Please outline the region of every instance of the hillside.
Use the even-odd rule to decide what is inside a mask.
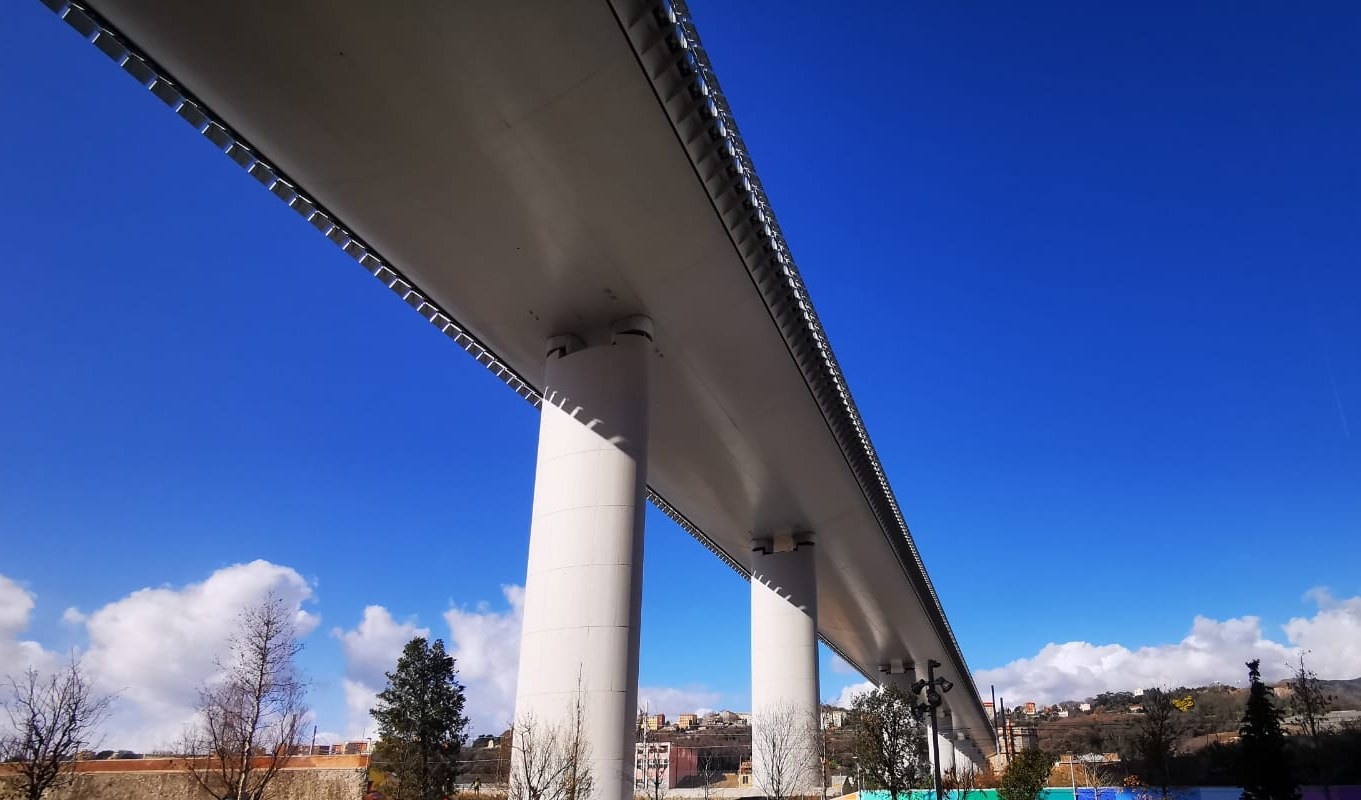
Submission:
[[[1140,692],[1107,692],[1081,701],[1067,701],[1037,710],[1034,715],[1027,715],[1020,709],[1010,714],[1018,726],[1034,725],[1041,747],[1058,752],[1123,752],[1128,749],[1131,736],[1139,718]],[[1179,687],[1172,692],[1175,697],[1191,697],[1193,705],[1182,719],[1184,740],[1190,750],[1211,742],[1233,737],[1236,733],[1248,694],[1247,689],[1220,685],[1205,687]],[[1331,709],[1335,711],[1361,710],[1361,677],[1352,679],[1321,681],[1325,691],[1333,698]],[[1282,709],[1289,715],[1289,689],[1287,680],[1271,684]]]
[[[1347,680],[1326,680],[1320,681],[1326,691],[1334,697],[1333,708],[1340,710],[1361,710],[1361,676]]]

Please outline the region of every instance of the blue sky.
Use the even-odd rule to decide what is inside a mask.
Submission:
[[[1104,8],[1078,3],[848,6],[831,15],[821,5],[705,3],[693,4],[702,35],[970,665],[1031,694],[1085,689],[1036,677],[1093,650],[1044,650],[1068,641],[1176,657],[1198,615],[1210,622],[1225,665],[1242,664],[1237,648],[1309,646],[1337,678],[1361,675],[1361,654],[1336,633],[1361,630],[1361,127],[1361,8],[1343,3],[1297,9],[1222,3]],[[9,125],[0,127],[0,221],[9,278],[0,292],[0,572],[32,600],[32,612],[0,634],[54,651],[95,646],[87,614],[151,586],[180,591],[231,565],[260,559],[295,570],[312,592],[303,607],[319,618],[305,650],[320,725],[345,731],[345,679],[358,677],[343,639],[371,604],[447,638],[446,610],[497,620],[510,609],[502,588],[523,583],[536,430],[536,414],[44,9],[33,1],[6,9],[0,44],[11,65],[0,80]],[[745,707],[748,695],[746,585],[659,514],[648,514],[642,684],[716,706]],[[860,680],[825,659],[824,696]],[[1295,617],[1315,626],[1297,636],[1281,629]]]

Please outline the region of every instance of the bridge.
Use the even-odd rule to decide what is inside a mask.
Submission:
[[[751,584],[753,732],[789,726],[810,753],[818,704],[817,639],[875,682],[910,684],[932,659],[958,686],[945,697],[936,734],[945,762],[980,763],[995,751],[990,721],[686,8],[679,0],[525,0],[491,3],[240,0],[230,4],[137,0],[41,0],[162,103],[524,399],[542,408],[515,718],[554,728],[577,716],[590,732],[598,795],[631,797],[638,663],[644,501],[648,499]],[[773,767],[756,747],[757,779]]]

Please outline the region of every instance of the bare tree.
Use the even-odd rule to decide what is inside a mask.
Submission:
[[[1113,767],[1120,762],[1108,761],[1106,755],[1101,753],[1092,753],[1082,754],[1070,753],[1064,755],[1055,766],[1067,766],[1074,793],[1079,787],[1092,786],[1094,800],[1101,800],[1104,787],[1113,787],[1116,774]],[[1135,793],[1140,800],[1151,800],[1152,796],[1146,791]]]
[[[641,752],[641,763],[635,763],[634,790],[636,796],[639,792],[651,800],[663,800],[669,788],[669,771],[670,763],[669,744],[648,741],[648,726],[650,715],[646,706],[640,712],[635,752]],[[665,750],[669,752],[667,759],[663,763],[660,753]]]
[[[1081,767],[1084,784],[1093,787],[1094,800],[1102,800],[1103,796],[1112,797],[1116,794],[1116,784],[1118,761],[1110,761],[1103,753],[1092,753],[1078,757]],[[1112,787],[1109,795],[1103,795],[1103,791],[1107,787]]]
[[[66,786],[75,780],[75,756],[83,748],[92,746],[97,729],[107,717],[114,696],[95,694],[78,660],[73,657],[68,664],[46,677],[31,667],[18,678],[7,676],[3,704],[10,725],[0,738],[0,761],[11,762],[18,777],[14,794],[25,800],[40,800],[48,791]]]
[[[512,730],[511,766],[508,800],[585,800],[591,796],[594,785],[591,763],[591,751],[586,729],[583,694],[578,690],[567,720],[560,726],[545,725],[529,712],[517,718]]]
[[[985,795],[981,779],[983,774],[971,764],[953,766],[942,775],[941,785],[947,794],[953,793],[956,800],[970,800],[971,796],[975,798],[981,798]]]
[[[701,782],[702,800],[711,800],[714,785],[722,776],[721,771],[717,768],[715,756],[709,751],[705,750],[699,755],[698,776]]]
[[[201,788],[218,800],[262,800],[279,770],[288,762],[307,713],[305,684],[293,661],[301,649],[293,614],[281,598],[271,592],[263,601],[242,611],[226,663],[220,662],[221,675],[201,688],[196,723],[185,736],[186,767]]]
[[[819,782],[817,742],[819,720],[816,709],[811,714],[789,705],[780,705],[761,712],[754,716],[752,729],[753,777],[758,787],[769,800],[782,800],[807,793]]]
[[[1323,788],[1326,800],[1331,800],[1331,787],[1324,760],[1324,740],[1327,734],[1326,717],[1335,699],[1326,692],[1316,673],[1308,668],[1301,652],[1298,668],[1293,671],[1293,679],[1288,683],[1291,690],[1290,705],[1309,747],[1312,776]]]
[[[653,754],[652,748],[660,747],[655,743],[644,748],[643,757],[644,761],[643,782],[647,797],[651,800],[665,800],[669,787],[669,763],[662,762],[659,757]]]

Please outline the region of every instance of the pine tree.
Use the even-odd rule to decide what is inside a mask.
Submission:
[[[1291,770],[1286,750],[1285,738],[1281,725],[1281,711],[1273,704],[1269,691],[1260,678],[1260,659],[1247,662],[1250,681],[1250,692],[1239,732],[1241,745],[1243,800],[1299,800],[1300,792]]]
[[[442,640],[429,644],[424,637],[416,637],[405,645],[394,672],[387,673],[388,685],[377,697],[379,705],[370,712],[379,725],[380,740],[375,751],[375,761],[397,779],[397,789],[393,794],[400,800],[436,800],[453,790],[460,750],[466,739],[467,718],[463,714],[465,700],[463,687],[458,683],[454,657],[446,654]]]

